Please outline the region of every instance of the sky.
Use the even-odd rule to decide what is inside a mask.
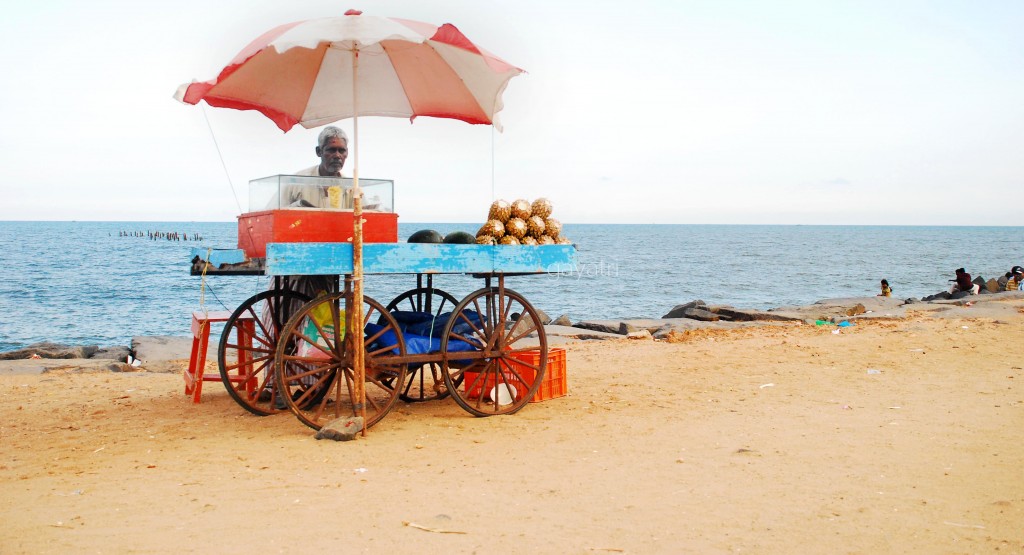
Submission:
[[[283,132],[259,113],[180,104],[171,97],[181,83],[212,79],[251,39],[284,22],[342,15],[350,7],[368,14],[456,25],[471,40],[527,72],[510,82],[504,95],[503,130],[439,119],[360,118],[358,152],[361,177],[394,179],[396,211],[405,222],[483,222],[491,200],[546,197],[554,203],[554,216],[566,223],[938,225],[1024,225],[1024,1],[812,0],[457,1],[369,0],[345,4],[333,1],[183,0],[172,2],[39,0],[6,3],[0,26],[0,58],[5,75],[0,93],[1,220],[230,221],[248,209],[248,180],[314,166],[317,129]],[[337,123],[351,135],[351,120]]]

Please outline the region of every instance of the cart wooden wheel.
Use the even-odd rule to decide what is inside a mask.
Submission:
[[[230,396],[241,406],[252,413],[261,416],[272,414],[284,408],[283,402],[277,402],[274,384],[274,361],[278,339],[289,315],[311,299],[307,295],[287,290],[267,290],[247,299],[232,314],[226,322],[218,347],[218,362],[222,380]]]
[[[443,333],[441,346],[443,375],[453,398],[463,408],[475,416],[486,416],[515,413],[527,404],[539,388],[545,374],[547,355],[547,342],[542,321],[537,311],[522,295],[503,287],[491,287],[478,290],[459,302]],[[458,347],[466,342],[477,350],[459,352]],[[540,354],[534,357],[520,355],[523,360],[516,358],[520,353]],[[542,362],[536,363],[530,362],[531,357]]]
[[[428,401],[445,398],[449,393],[442,375],[440,362],[428,362],[418,366],[410,365],[405,383],[400,392],[400,399],[408,403]],[[404,292],[391,301],[386,308],[388,312],[399,311],[408,311],[432,314],[435,318],[447,312],[451,312],[458,303],[457,298],[442,290],[430,287],[419,287]]]
[[[365,350],[365,427],[369,428],[383,418],[398,400],[399,390],[394,384],[401,384],[405,378],[405,364],[400,361],[406,354],[404,339],[396,321],[381,304],[369,297],[364,297],[364,319],[358,334],[351,333],[351,318],[346,318],[346,305],[352,294],[344,292],[318,297],[305,305],[286,323],[276,354],[277,379],[285,391],[284,400],[291,411],[307,426],[317,429],[338,418],[356,416],[359,412],[353,397],[355,380],[352,357],[353,342]]]

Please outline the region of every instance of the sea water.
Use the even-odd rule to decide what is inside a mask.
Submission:
[[[827,298],[876,295],[882,278],[888,279],[897,298],[921,297],[947,289],[955,268],[964,267],[975,277],[998,277],[1015,265],[1024,265],[1024,227],[993,227],[706,225],[565,225],[564,234],[578,246],[579,268],[573,273],[509,277],[505,283],[552,317],[567,314],[571,320],[631,317],[660,317],[675,305],[698,299],[707,303],[759,309],[808,304]],[[0,222],[0,352],[47,340],[67,344],[128,345],[133,335],[188,335],[192,310],[231,310],[266,287],[268,278],[257,276],[190,276],[189,253],[193,247],[235,248],[237,224],[231,222]],[[367,276],[366,294],[384,303],[416,285],[415,275]],[[483,285],[482,280],[460,275],[435,276],[433,284],[460,299]],[[475,232],[476,224],[399,224],[400,241],[419,229],[434,229],[442,233],[458,230]],[[176,233],[184,240],[149,239],[149,232]]]

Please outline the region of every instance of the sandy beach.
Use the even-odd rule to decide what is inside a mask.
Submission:
[[[345,443],[314,440],[312,431],[287,413],[259,419],[237,406],[217,383],[207,383],[202,404],[193,405],[184,394],[180,373],[100,371],[68,364],[42,374],[0,373],[0,480],[4,526],[0,534],[1,553],[241,553],[246,552],[443,553],[1024,553],[1024,299],[997,301],[999,313],[964,306],[945,314],[907,310],[901,318],[865,320],[847,328],[801,324],[687,331],[664,341],[580,341],[567,344],[570,396],[530,405],[514,416],[474,419],[450,400],[398,406],[364,438]]]

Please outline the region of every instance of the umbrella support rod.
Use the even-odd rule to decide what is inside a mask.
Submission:
[[[353,319],[357,327],[354,331],[358,340],[353,353],[353,362],[355,377],[355,389],[354,393],[358,416],[362,417],[365,423],[365,347],[363,343],[362,336],[364,326],[363,317],[363,274],[362,251],[363,238],[362,219],[362,196],[359,184],[359,155],[358,118],[358,96],[357,92],[359,51],[358,44],[353,47],[352,61],[353,127],[353,154],[354,158],[353,187]],[[366,436],[367,430],[364,424],[361,435]]]

